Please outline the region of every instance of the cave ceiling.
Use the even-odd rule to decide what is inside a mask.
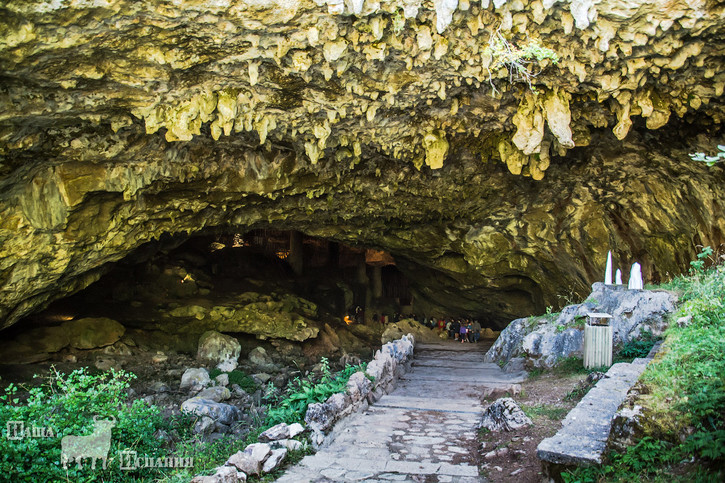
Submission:
[[[231,1],[37,1],[11,0],[0,7],[0,327],[7,327],[54,300],[84,288],[135,248],[168,234],[189,234],[216,229],[234,233],[268,226],[392,252],[422,304],[483,314],[500,323],[559,303],[562,296],[581,294],[599,277],[610,248],[622,269],[639,260],[649,281],[663,279],[685,270],[699,245],[720,246],[725,232],[723,170],[689,160],[691,151],[711,152],[723,142],[725,31],[725,3],[713,1],[526,0],[504,1]]]

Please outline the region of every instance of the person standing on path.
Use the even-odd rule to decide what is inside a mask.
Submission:
[[[479,342],[482,328],[480,323],[479,323],[478,319],[476,319],[473,324],[474,340],[475,343]]]
[[[465,321],[459,321],[459,338],[462,344],[463,343],[467,341],[467,332],[468,330]]]

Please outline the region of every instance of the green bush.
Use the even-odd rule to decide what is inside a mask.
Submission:
[[[659,339],[653,336],[650,331],[643,331],[639,339],[632,339],[622,346],[615,358],[615,362],[630,362],[636,358],[645,358]]]
[[[135,375],[121,371],[114,371],[92,375],[81,369],[66,375],[53,370],[45,383],[29,389],[21,400],[19,388],[11,384],[0,398],[0,422],[2,429],[0,436],[0,475],[13,475],[13,481],[133,481],[140,477],[147,478],[160,472],[156,469],[121,470],[121,451],[136,451],[139,456],[160,457],[172,456],[157,435],[158,430],[170,430],[169,424],[163,419],[158,408],[137,400],[129,403],[125,392]],[[102,460],[97,460],[96,469],[91,469],[90,458],[83,459],[81,469],[71,460],[64,469],[61,460],[61,440],[65,435],[86,436],[94,432],[94,417],[101,419],[115,418],[115,425],[111,430],[111,438],[106,470],[101,468]],[[11,440],[8,422],[21,421],[27,426],[49,428],[48,437],[26,437]]]
[[[318,381],[310,377],[305,379],[295,378],[287,387],[285,392],[268,411],[266,424],[270,426],[282,422],[288,423],[303,422],[308,406],[314,403],[322,402],[335,393],[344,391],[350,376],[356,372],[365,370],[366,364],[353,366],[349,365],[335,375],[331,373],[328,360],[322,357],[322,374]]]

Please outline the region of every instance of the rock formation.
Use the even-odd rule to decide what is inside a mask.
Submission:
[[[711,151],[722,138],[724,72],[722,2],[501,0],[481,1],[360,0],[229,2],[111,0],[95,2],[6,2],[0,12],[0,327],[8,327],[54,300],[82,289],[135,249],[166,234],[192,234],[215,228],[235,233],[272,226],[390,252],[411,280],[420,308],[479,315],[499,324],[558,303],[557,294],[582,293],[600,276],[607,249],[623,262],[640,261],[647,281],[683,271],[699,245],[720,245],[725,231],[722,169],[690,161],[688,152]]]

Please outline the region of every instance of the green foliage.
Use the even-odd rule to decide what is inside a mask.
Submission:
[[[705,273],[704,272],[705,262],[710,258],[713,253],[713,249],[709,246],[707,246],[702,248],[701,252],[697,256],[697,260],[691,261],[690,263],[691,267],[691,271],[695,274],[701,275]]]
[[[0,437],[0,475],[14,475],[14,481],[95,481],[101,478],[107,481],[132,481],[137,478],[158,474],[160,470],[144,468],[132,471],[121,471],[119,451],[135,451],[140,455],[158,457],[190,455],[170,454],[156,435],[158,430],[170,430],[170,426],[162,417],[159,409],[138,400],[129,403],[125,392],[135,375],[122,371],[113,371],[92,375],[81,369],[66,375],[53,370],[44,384],[28,389],[24,400],[18,397],[20,388],[11,384],[0,398],[0,422],[2,426]],[[115,418],[108,456],[107,469],[103,470],[99,459],[95,470],[90,470],[90,459],[85,459],[80,469],[71,461],[64,470],[61,463],[61,439],[66,435],[85,436],[94,432],[94,417],[105,419]],[[23,421],[27,427],[33,426],[51,428],[54,437],[8,439],[7,421]]]
[[[238,384],[246,393],[253,393],[259,388],[252,378],[244,372],[239,370],[234,370],[230,372],[226,372],[229,378],[229,384]],[[214,368],[209,373],[210,378],[213,379],[223,373],[220,369]]]
[[[494,91],[497,92],[492,80],[492,70],[504,67],[509,71],[509,83],[524,81],[532,91],[536,91],[531,81],[540,73],[533,70],[534,66],[545,60],[549,60],[554,64],[558,63],[559,57],[554,51],[541,45],[539,39],[531,39],[520,47],[508,41],[502,34],[500,28],[492,34],[484,53],[491,56],[491,63],[488,68],[489,74],[489,82]]]
[[[701,162],[705,162],[709,166],[714,166],[715,164],[725,160],[725,145],[718,145],[717,147],[719,152],[712,156],[709,156],[701,152],[689,154],[690,158],[695,161]]]
[[[639,339],[632,339],[622,346],[615,358],[615,362],[630,362],[636,358],[643,358],[647,356],[652,348],[659,339],[653,336],[651,332],[643,329]]]
[[[365,370],[366,364],[354,366],[349,365],[335,375],[331,373],[328,360],[323,357],[322,361],[321,377],[316,380],[311,377],[305,378],[296,378],[288,385],[284,394],[278,398],[275,405],[268,411],[266,423],[270,426],[282,422],[290,423],[303,422],[308,406],[314,403],[322,402],[335,393],[344,391],[350,376],[356,372]]]
[[[609,481],[640,481],[656,476],[665,476],[669,473],[660,469],[678,461],[682,456],[677,449],[670,443],[649,437],[645,437],[634,446],[630,447],[623,453],[613,453],[607,465],[579,468],[562,474],[562,478],[565,483]]]
[[[392,28],[395,35],[400,34],[404,28],[406,23],[406,20],[403,14],[402,9],[398,9],[393,13],[392,18]]]

